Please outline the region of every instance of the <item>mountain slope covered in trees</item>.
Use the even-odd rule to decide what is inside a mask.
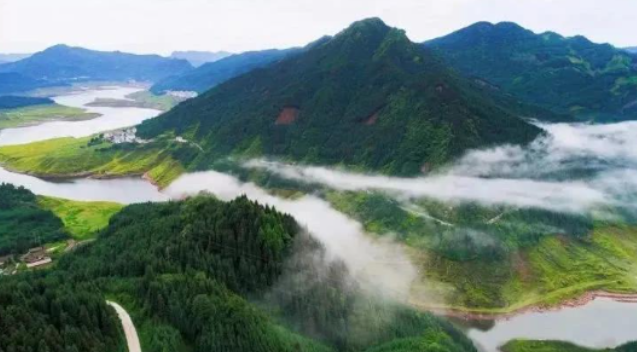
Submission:
[[[336,36],[319,42],[304,52],[262,69],[254,71],[229,81],[155,119],[147,121],[138,128],[140,135],[152,137],[170,130],[199,143],[211,158],[233,154],[277,156],[317,164],[342,164],[396,174],[412,175],[445,162],[469,149],[504,143],[522,144],[531,141],[540,133],[539,129],[522,120],[518,108],[501,102],[505,99],[488,88],[482,87],[457,75],[434,55],[408,40],[403,31],[388,27],[380,19],[370,19],[356,23]]]
[[[583,119],[593,119],[599,121],[630,119],[637,118],[637,57],[607,44],[596,44],[581,36],[567,37],[551,32],[537,34],[514,23],[505,22],[496,24],[480,22],[443,37],[427,42],[425,46],[436,50],[453,66],[464,74],[481,78],[524,100],[561,113],[568,113]]]
[[[44,80],[31,78],[21,74],[13,72],[0,72],[0,95],[6,95],[24,92],[40,88],[43,88],[55,85],[55,84]]]
[[[188,350],[197,351],[363,351],[377,347],[384,351],[420,351],[424,348],[452,352],[475,351],[470,341],[450,324],[436,317],[363,293],[349,275],[346,267],[339,260],[328,259],[323,246],[302,230],[291,217],[252,202],[243,197],[227,203],[203,196],[186,201],[128,206],[111,220],[110,226],[101,232],[96,242],[62,258],[52,271],[17,275],[0,281],[0,307],[10,314],[0,314],[0,326],[20,326],[15,329],[0,329],[0,350],[18,351],[18,346],[40,351],[119,351],[123,342],[115,316],[104,307],[105,296],[123,303],[131,313],[139,331],[144,352]],[[29,300],[20,298],[27,293]]]
[[[56,83],[97,80],[124,81],[131,80],[155,82],[170,75],[175,75],[191,70],[192,66],[185,60],[165,58],[157,55],[138,55],[119,52],[104,52],[63,45],[56,45],[22,60],[0,65],[0,73],[13,72],[33,79]]]
[[[68,237],[62,221],[50,211],[41,208],[38,204],[36,196],[29,190],[8,184],[0,184],[0,255],[21,253],[34,246],[44,243],[57,241]]]

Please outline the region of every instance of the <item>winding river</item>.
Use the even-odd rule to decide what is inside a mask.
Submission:
[[[7,145],[23,144],[43,140],[62,137],[83,137],[104,131],[136,125],[147,119],[157,116],[161,112],[153,109],[131,108],[94,107],[84,106],[97,98],[126,99],[127,95],[140,91],[140,88],[122,87],[104,87],[100,89],[84,90],[79,89],[71,93],[51,98],[58,104],[86,109],[87,112],[100,114],[101,116],[90,120],[78,121],[54,121],[32,126],[23,127],[0,130],[0,146]]]
[[[129,203],[177,199],[206,190],[222,199],[227,200],[243,195],[291,214],[302,224],[325,243],[328,252],[346,261],[352,272],[370,288],[402,297],[408,293],[410,283],[417,273],[408,260],[399,260],[405,255],[398,246],[393,247],[377,243],[365,235],[360,224],[334,209],[330,204],[319,198],[310,195],[295,199],[283,199],[269,194],[252,183],[243,183],[232,176],[212,171],[184,175],[162,192],[141,178],[131,178],[104,180],[82,179],[63,181],[49,181],[14,173],[0,168],[0,182],[8,182],[28,188],[37,194],[87,201],[102,200]],[[543,313],[527,313],[491,324],[487,328],[467,327],[467,333],[484,352],[497,351],[498,347],[513,338],[546,339],[557,339],[575,342],[586,347],[613,347],[637,338],[637,304],[622,303],[605,299],[598,299],[584,306]],[[0,145],[17,144],[65,136],[85,136],[107,130],[134,125],[159,113],[155,110],[134,108],[104,108],[90,107],[88,111],[101,113],[101,117],[89,121],[67,122],[49,122],[41,125],[0,131]],[[58,103],[70,106],[81,107],[97,98],[122,98],[138,89],[119,87],[112,87],[105,89],[84,91],[54,98]],[[386,265],[388,259],[403,264],[397,265]]]

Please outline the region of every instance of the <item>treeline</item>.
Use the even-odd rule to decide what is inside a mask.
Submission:
[[[96,310],[102,309],[104,297],[120,297],[135,319],[145,352],[171,351],[189,348],[195,351],[361,351],[402,338],[417,341],[411,349],[395,348],[401,351],[421,351],[416,347],[430,344],[438,346],[438,350],[451,352],[474,351],[470,341],[452,326],[429,314],[422,313],[364,294],[341,263],[328,258],[324,248],[310,236],[289,216],[250,201],[244,197],[225,203],[206,196],[201,196],[182,202],[131,205],[112,218],[109,227],[101,232],[96,242],[62,258],[50,276],[64,276],[64,287],[80,293],[91,288],[96,301],[91,307]],[[11,331],[0,342],[0,351],[16,344],[21,335]],[[79,322],[48,319],[51,329],[71,328]],[[94,340],[99,334],[88,331],[78,339]],[[12,279],[18,281],[32,281],[28,275]],[[53,296],[44,296],[43,305],[48,305]],[[36,339],[44,328],[37,331],[29,331]],[[79,301],[79,306],[89,306],[88,302]],[[103,336],[116,336],[106,330]],[[113,351],[120,347],[111,344]],[[10,296],[16,290],[7,290]]]
[[[48,98],[33,97],[13,96],[0,96],[0,109],[10,109],[30,106],[37,105],[47,105],[55,103],[52,99]]]
[[[120,323],[113,310],[105,305],[103,296],[95,286],[90,284],[69,285],[62,273],[35,273],[0,278],[0,352],[81,352],[85,351],[102,352],[125,351]]]
[[[2,183],[0,187],[0,255],[21,253],[36,245],[66,239],[68,235],[61,220],[50,211],[38,207],[36,196],[30,191],[24,188]]]

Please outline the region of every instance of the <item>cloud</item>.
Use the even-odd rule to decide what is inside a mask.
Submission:
[[[242,195],[261,203],[276,207],[280,211],[290,214],[316,238],[326,246],[328,256],[341,259],[347,266],[352,275],[356,278],[364,289],[368,289],[376,293],[381,293],[395,299],[407,299],[412,282],[417,279],[417,271],[404,252],[403,247],[386,238],[376,240],[365,235],[362,225],[334,209],[325,201],[312,195],[293,200],[284,199],[271,195],[252,183],[243,183],[231,176],[211,171],[184,175],[170,185],[164,192],[173,198],[196,194],[202,191],[210,192],[222,200],[230,200]]]
[[[620,207],[633,211],[637,190],[637,121],[603,125],[575,124],[539,125],[548,132],[527,147],[505,145],[490,149],[471,151],[446,170],[426,177],[405,178],[353,173],[322,167],[295,165],[265,160],[250,160],[243,165],[248,168],[263,169],[283,177],[303,182],[321,184],[334,189],[351,191],[372,190],[384,191],[396,197],[404,199],[428,197],[448,202],[476,202],[487,205],[503,205],[527,208],[536,208],[569,213],[587,213],[601,208]]]

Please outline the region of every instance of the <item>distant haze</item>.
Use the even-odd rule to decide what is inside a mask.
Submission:
[[[334,34],[352,22],[367,17],[380,17],[391,25],[405,29],[412,40],[422,41],[446,34],[477,21],[513,21],[538,32],[550,30],[566,35],[582,34],[597,42],[609,42],[619,47],[635,45],[637,1],[631,0],[420,0],[266,0],[27,0],[0,0],[0,53],[35,52],[58,43],[103,50],[117,50],[139,53],[160,53],[166,55],[178,50],[221,51],[237,52],[269,48],[282,48],[301,45],[327,34]]]

